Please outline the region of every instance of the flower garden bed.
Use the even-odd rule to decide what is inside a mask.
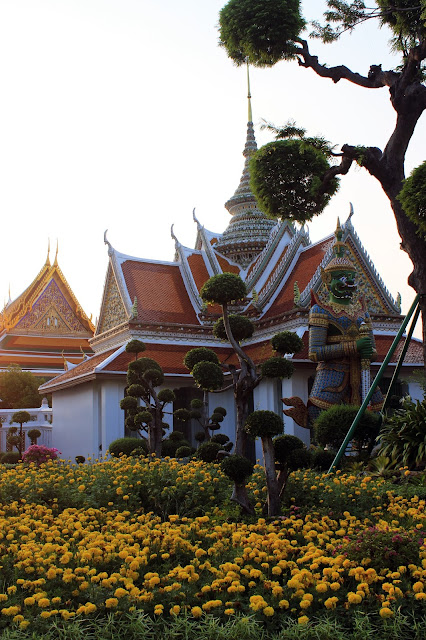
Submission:
[[[132,637],[215,638],[319,638],[368,637],[369,632],[377,638],[424,638],[426,634],[425,602],[426,598],[426,523],[425,500],[416,495],[405,497],[380,479],[343,474],[327,476],[310,472],[292,474],[283,517],[268,521],[260,516],[264,486],[262,470],[258,467],[248,488],[260,514],[254,519],[239,519],[236,508],[227,502],[231,487],[217,465],[193,462],[184,465],[173,460],[126,459],[79,465],[51,461],[44,465],[4,467],[0,479],[1,638],[43,637],[86,638]]]

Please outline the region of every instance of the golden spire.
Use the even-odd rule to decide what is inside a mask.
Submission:
[[[45,266],[50,266],[50,238],[48,238],[48,248],[47,255],[46,259]]]
[[[249,59],[248,55],[245,59],[247,67],[247,76],[248,96],[247,94],[248,102],[248,122],[252,122],[252,116],[251,95],[250,87],[249,66]]]
[[[58,238],[57,240],[57,244],[55,257],[54,262],[52,266],[58,266],[58,259],[57,261],[58,253]]]

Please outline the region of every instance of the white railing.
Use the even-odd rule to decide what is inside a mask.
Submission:
[[[23,424],[23,431],[25,435],[24,451],[31,443],[30,439],[27,435],[27,432],[33,429],[37,429],[42,433],[37,440],[37,444],[49,447],[52,447],[52,421],[53,415],[52,408],[49,407],[46,399],[43,399],[41,407],[35,408],[22,409],[30,414],[31,418],[29,422]],[[6,438],[8,429],[12,426],[17,427],[19,432],[19,423],[12,423],[12,415],[21,409],[0,409],[0,452],[6,452]]]

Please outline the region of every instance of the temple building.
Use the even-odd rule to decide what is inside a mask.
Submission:
[[[37,376],[50,379],[63,372],[64,368],[80,363],[93,353],[89,341],[93,336],[95,328],[91,321],[84,312],[66,280],[58,264],[57,253],[51,265],[48,251],[46,262],[31,284],[14,300],[9,300],[0,314],[0,371],[13,364],[19,365],[23,370],[31,372]]]
[[[95,355],[40,387],[40,393],[53,393],[54,426],[54,445],[67,456],[95,454],[106,451],[111,441],[125,434],[124,413],[118,405],[125,393],[127,365],[134,356],[125,352],[125,343],[134,338],[142,340],[147,347],[142,356],[156,359],[165,372],[165,387],[173,388],[177,396],[175,407],[188,406],[189,400],[199,394],[183,362],[184,354],[193,347],[202,346],[214,349],[221,360],[236,361],[230,345],[215,338],[211,327],[220,314],[220,307],[206,307],[199,294],[202,285],[213,275],[228,272],[239,274],[245,282],[249,293],[247,300],[237,311],[247,315],[255,323],[255,334],[242,345],[254,362],[260,363],[272,355],[270,340],[277,331],[292,330],[304,340],[304,349],[292,358],[297,370],[290,380],[263,380],[253,392],[253,408],[274,410],[282,415],[282,397],[299,396],[306,402],[316,367],[308,357],[308,317],[312,290],[321,300],[326,294],[320,271],[333,257],[334,230],[319,242],[311,243],[306,227],[298,228],[286,220],[271,221],[259,210],[249,184],[249,158],[257,150],[249,102],[249,119],[244,153],[245,161],[241,180],[234,194],[225,204],[232,218],[223,234],[206,230],[193,213],[196,230],[195,249],[182,246],[172,229],[175,246],[174,261],[154,261],[118,252],[105,236],[109,259],[99,319],[94,336],[89,343]],[[363,296],[372,319],[378,355],[371,368],[375,373],[386,355],[402,321],[400,305],[387,290],[352,225],[352,206],[342,227],[343,236],[356,268],[359,294]],[[224,406],[228,413],[220,429],[234,440],[235,408],[231,390],[211,395],[213,406]],[[422,343],[411,339],[401,377],[422,366]],[[285,416],[285,431],[308,441],[310,433]],[[170,426],[183,430],[188,438],[193,438],[195,425],[174,424],[170,415]],[[390,377],[404,342],[402,338],[386,375]],[[410,394],[420,398],[420,389],[410,382]]]

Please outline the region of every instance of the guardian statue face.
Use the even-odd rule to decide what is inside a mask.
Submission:
[[[336,300],[338,300],[344,303],[350,301],[357,289],[357,286],[355,280],[355,272],[351,270],[346,270],[342,269],[331,272],[331,280],[328,286],[329,290]]]

